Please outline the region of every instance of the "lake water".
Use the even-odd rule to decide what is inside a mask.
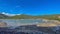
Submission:
[[[41,19],[0,19],[0,22],[5,22],[9,25],[7,26],[16,26],[26,24],[34,24],[43,23],[43,20]]]

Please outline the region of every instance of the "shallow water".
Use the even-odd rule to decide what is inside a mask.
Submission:
[[[10,26],[15,26],[25,24],[34,24],[43,23],[43,20],[41,19],[0,19],[0,22],[5,22]]]

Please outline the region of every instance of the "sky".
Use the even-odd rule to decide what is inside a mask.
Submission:
[[[12,16],[17,14],[18,15],[22,14],[35,15],[44,15],[48,14],[46,15],[53,14],[60,14],[60,0],[0,0],[0,13],[8,15],[12,15]]]

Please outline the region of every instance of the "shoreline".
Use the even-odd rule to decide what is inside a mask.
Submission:
[[[36,22],[34,23],[17,23],[14,25],[19,26],[31,25],[35,25],[39,27],[41,26],[42,27],[51,27],[60,26],[60,21],[56,20],[52,20],[42,19],[43,23]],[[19,19],[22,20],[26,20],[24,19]],[[8,19],[7,18],[7,20],[8,20]],[[37,19],[36,18],[36,20],[37,20]],[[38,20],[39,20],[39,19],[38,18]],[[40,18],[40,20],[41,20],[41,19]],[[6,22],[5,21],[5,23],[6,23]],[[7,23],[7,25],[8,25],[8,24]],[[11,25],[10,24],[10,26],[11,26]]]

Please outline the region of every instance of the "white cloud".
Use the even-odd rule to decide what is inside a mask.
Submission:
[[[10,16],[21,15],[19,14],[12,14],[4,12],[1,13],[9,16]]]

